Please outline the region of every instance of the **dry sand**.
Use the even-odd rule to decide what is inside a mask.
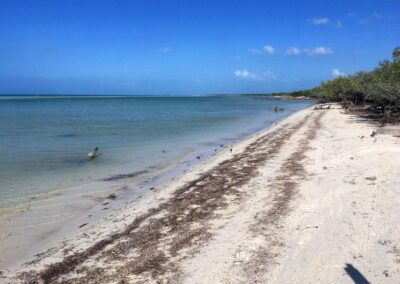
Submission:
[[[263,131],[234,145],[232,152],[228,149],[201,163],[167,184],[113,211],[101,221],[83,226],[80,233],[31,258],[27,258],[25,263],[2,269],[0,281],[15,283],[35,282],[108,283],[361,283],[400,283],[400,135],[398,126],[380,128],[377,124],[344,113],[338,105],[327,110],[305,109]],[[378,130],[377,137],[370,137],[372,130]]]

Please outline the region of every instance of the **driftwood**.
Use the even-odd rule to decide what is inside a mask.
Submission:
[[[321,104],[319,105],[314,107],[314,110],[329,109],[330,109],[331,105],[332,104]]]
[[[98,147],[95,147],[92,151],[88,153],[88,158],[89,160],[94,159],[99,149]]]

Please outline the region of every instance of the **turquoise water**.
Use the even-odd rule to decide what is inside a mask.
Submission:
[[[129,175],[140,172],[152,173],[184,159],[192,152],[200,153],[215,148],[220,144],[229,144],[268,126],[274,121],[284,118],[295,111],[312,105],[313,101],[276,101],[256,100],[252,97],[234,96],[161,97],[22,97],[2,96],[0,103],[0,208],[19,203],[14,200],[22,200],[36,194],[45,194],[95,181],[100,182],[117,175]],[[97,146],[100,148],[99,155],[94,161],[87,161],[87,153]],[[276,106],[283,107],[286,111],[276,113],[269,110]]]

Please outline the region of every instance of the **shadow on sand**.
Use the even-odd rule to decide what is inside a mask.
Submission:
[[[352,279],[356,284],[370,284],[370,283],[355,267],[350,264],[347,263],[345,268],[344,269],[346,272]]]

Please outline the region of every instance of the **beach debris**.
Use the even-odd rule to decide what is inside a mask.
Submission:
[[[88,153],[88,159],[90,160],[95,158],[95,156],[97,153],[99,149],[98,147],[95,147],[92,151]]]
[[[87,225],[89,223],[85,223],[81,225],[78,227],[81,228]]]
[[[370,136],[372,137],[376,137],[374,136],[378,133],[377,132],[375,129],[374,132],[373,130]]]
[[[107,198],[112,200],[116,199],[116,195],[114,194],[110,194]]]
[[[389,277],[389,270],[385,270],[384,269],[383,274],[385,277]]]
[[[101,205],[108,205],[109,203],[110,202],[106,202]]]
[[[76,269],[76,273],[78,274],[83,272],[89,269],[88,268],[87,266],[83,266],[83,267]]]
[[[309,229],[312,228],[310,229],[318,228],[318,226],[309,226],[305,227],[305,229]]]
[[[329,109],[330,109],[331,105],[330,104],[326,105],[328,104],[321,104],[319,105],[314,107],[314,110]]]
[[[376,176],[369,176],[371,177],[366,177],[365,179],[373,181],[377,179]]]

